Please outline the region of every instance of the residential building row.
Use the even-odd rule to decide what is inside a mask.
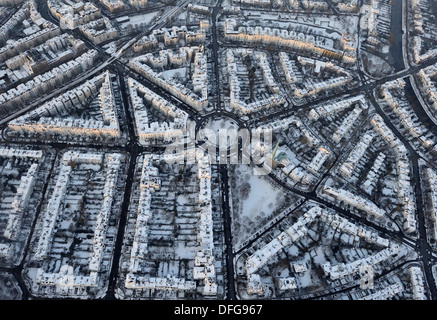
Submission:
[[[335,3],[337,7],[337,9],[343,12],[357,12],[359,8],[358,1],[359,0],[351,0],[347,1],[341,0],[334,0],[333,3]]]
[[[90,2],[84,2],[80,1],[76,2],[73,2],[69,0],[49,0],[47,3],[49,9],[51,13],[55,18],[59,20],[62,29],[70,29],[72,30],[82,25],[99,18],[100,16],[100,9]]]
[[[259,127],[262,130],[271,130],[272,132],[279,133],[287,129],[291,126],[296,127],[299,131],[300,134],[304,136],[307,142],[311,147],[315,147],[319,146],[321,142],[319,138],[317,138],[315,134],[311,132],[307,126],[297,117],[292,116],[285,119],[277,120],[267,123]]]
[[[339,76],[341,77],[336,77],[325,81],[319,82],[312,79],[308,79],[302,86],[293,86],[293,93],[295,97],[299,99],[316,95],[324,91],[343,87],[353,79],[350,77]]]
[[[150,144],[151,141],[159,141],[164,142],[171,141],[176,138],[182,137],[186,130],[188,114],[175,106],[162,97],[131,78],[128,79],[129,92],[135,118],[135,127],[140,143],[145,145]],[[149,113],[148,108],[154,108],[169,120],[165,122],[152,122]]]
[[[135,9],[139,9],[146,8],[148,4],[148,0],[129,0],[129,5]]]
[[[110,72],[106,71],[72,90],[68,91],[37,108],[15,119],[8,123],[8,128],[16,132],[33,134],[48,133],[62,136],[97,137],[95,136],[120,138],[120,129],[117,114],[115,108],[115,103]],[[99,108],[101,113],[102,120],[75,118],[67,115],[73,110],[87,106],[90,97],[98,95]]]
[[[107,166],[105,176],[105,183],[103,189],[103,200],[101,204],[94,228],[93,249],[91,254],[88,268],[90,272],[99,272],[103,257],[105,247],[105,243],[108,224],[114,198],[114,191],[116,188],[122,156],[114,153],[108,155]]]
[[[142,275],[142,271],[140,266],[141,260],[147,256],[148,252],[148,225],[153,213],[151,207],[152,195],[155,191],[160,189],[161,182],[158,169],[153,164],[154,157],[146,155],[144,155],[140,183],[140,193],[135,228],[135,232],[130,253],[129,266],[125,281],[125,287],[129,289],[140,290],[146,289],[181,290],[194,290],[196,286],[194,282],[179,278],[174,277],[170,278],[157,278],[146,275]]]
[[[339,143],[351,130],[354,126],[354,125],[362,113],[364,108],[366,108],[366,106],[363,107],[359,105],[356,105],[352,111],[345,117],[341,124],[337,129],[332,136],[332,140],[336,143]]]
[[[248,6],[265,7],[270,7],[271,3],[271,1],[269,0],[234,0],[232,1],[234,5],[244,6]]]
[[[424,40],[421,36],[412,36],[410,42],[412,47],[412,51],[413,61],[417,64],[418,64],[431,58],[437,55],[437,49],[432,49],[422,53],[422,47],[425,45],[423,44]]]
[[[154,29],[150,34],[143,37],[133,44],[133,48],[134,52],[141,52],[156,49],[160,43],[164,44],[166,46],[177,46],[180,40],[184,40],[185,45],[194,44],[201,44],[205,42],[206,38],[206,32],[201,28],[195,31],[188,30],[186,26],[173,26],[172,28],[168,28]]]
[[[0,94],[0,113],[5,114],[17,108],[17,106],[21,106],[32,99],[38,98],[41,94],[49,92],[49,91],[80,73],[90,68],[98,58],[98,54],[96,50],[92,49],[75,59],[65,63],[46,72],[37,76],[32,79],[13,88],[4,93]]]
[[[351,236],[355,238],[351,241],[358,244],[361,239],[367,242],[384,248],[389,247],[390,241],[387,239],[380,236],[375,232],[371,230],[363,225],[357,225],[347,219],[342,217],[335,213],[331,213],[325,210],[323,215],[321,217],[321,221],[328,225],[332,229],[336,231],[342,232]]]
[[[288,84],[292,84],[298,82],[298,78],[297,75],[299,71],[297,66],[294,60],[290,60],[288,53],[284,52],[280,52],[279,55],[279,60],[281,64],[282,69],[283,69],[286,80]]]
[[[89,275],[75,275],[73,267],[67,264],[65,264],[60,267],[59,272],[45,272],[43,268],[38,268],[37,271],[34,282],[33,289],[36,292],[40,291],[42,287],[46,287],[48,286],[55,287],[58,293],[66,295],[68,294],[73,295],[74,290],[76,289],[76,295],[79,295],[85,291],[89,287],[93,287],[97,286],[98,278],[97,272],[90,272]]]
[[[392,297],[399,293],[403,292],[404,289],[402,284],[400,282],[396,281],[394,284],[387,286],[382,289],[371,294],[365,296],[360,299],[362,300],[387,300]]]
[[[405,85],[405,81],[402,79],[392,81],[388,82],[382,85],[380,89],[380,93],[385,105],[389,107],[398,117],[401,124],[408,132],[413,138],[417,138],[422,145],[427,148],[431,148],[434,146],[435,142],[425,136],[427,134],[427,130],[422,126],[407,101],[403,101],[398,98],[392,94],[392,89],[402,89]]]
[[[316,121],[320,118],[326,117],[333,114],[340,112],[346,109],[352,105],[359,103],[362,109],[367,109],[367,103],[365,99],[364,95],[359,95],[336,101],[331,101],[328,103],[324,103],[312,109],[311,110],[308,115],[311,121]]]
[[[416,300],[427,300],[426,298],[425,291],[423,273],[420,267],[413,266],[408,269],[411,279],[411,283],[413,291],[413,299]]]
[[[126,280],[125,284],[126,288],[130,288],[134,287],[136,289],[154,290],[185,291],[194,291],[196,288],[196,281],[189,281],[182,278],[176,278],[178,277],[168,275],[167,277],[138,277],[132,274],[128,274]]]
[[[16,158],[27,158],[31,159],[40,160],[43,158],[43,152],[40,150],[28,150],[13,148],[0,148],[0,157],[11,158],[15,157]]]
[[[105,177],[105,183],[103,189],[103,200],[99,210],[94,228],[93,245],[90,255],[87,275],[73,274],[73,267],[67,264],[62,265],[59,272],[46,272],[43,267],[38,268],[36,276],[34,280],[34,287],[45,286],[55,286],[60,288],[64,293],[68,292],[72,294],[77,287],[84,290],[88,287],[94,287],[98,286],[98,276],[100,269],[103,255],[106,248],[105,243],[109,217],[111,212],[115,189],[121,164],[121,154],[108,154],[107,161],[107,171]],[[62,156],[60,172],[56,185],[47,207],[45,214],[43,226],[34,259],[39,260],[46,258],[49,253],[54,229],[61,209],[60,206],[63,200],[72,170],[71,162],[96,163],[103,164],[103,154],[83,153],[75,151],[68,151]]]
[[[354,64],[356,61],[356,53],[354,48],[345,47],[345,49],[335,49],[331,47],[327,47],[322,41],[316,41],[315,37],[311,35],[306,35],[302,33],[297,33],[293,30],[289,31],[284,29],[280,29],[256,26],[257,27],[238,27],[235,19],[226,19],[224,23],[224,35],[226,39],[233,41],[246,43],[271,44],[290,49],[299,52],[305,52],[313,55],[324,56],[328,58],[340,61],[347,64]]]
[[[261,248],[257,250],[250,256],[246,259],[245,268],[248,281],[248,293],[260,293],[259,290],[254,290],[254,288],[260,289],[260,286],[255,286],[250,283],[255,280],[259,282],[259,277],[252,277],[257,271],[265,265],[282,249],[292,243],[297,241],[307,234],[307,230],[306,225],[309,224],[322,214],[322,207],[317,206],[310,209],[302,216],[294,224],[284,231],[278,236]]]
[[[252,55],[254,52],[250,49],[228,49],[226,52],[226,61],[227,73],[229,81],[230,91],[230,103],[231,107],[236,109],[243,113],[251,113],[259,111],[263,109],[271,108],[286,103],[285,98],[281,95],[277,93],[270,95],[267,99],[257,100],[247,104],[240,96],[241,88],[235,56],[243,56]],[[272,76],[270,67],[266,59],[263,59],[263,54],[257,56],[261,61],[263,73],[265,74],[264,79],[265,84],[273,89],[273,92],[279,92],[279,89]]]
[[[125,5],[124,1],[120,0],[99,0],[99,3],[110,12],[113,13],[122,11],[125,9]],[[146,0],[142,0],[144,1]]]
[[[416,205],[414,199],[414,193],[410,181],[410,167],[408,154],[406,148],[387,126],[381,116],[377,114],[375,114],[370,122],[374,130],[382,137],[395,153],[396,157],[397,182],[396,187],[397,196],[402,209],[402,214],[404,218],[404,228],[406,232],[411,233],[416,232],[416,219],[415,215],[416,209]]]
[[[198,56],[196,55],[200,49],[199,47],[185,47],[180,49],[179,54],[175,54],[169,50],[161,51],[158,60],[153,59],[153,55],[146,54],[135,58],[129,61],[129,66],[152,82],[170,93],[175,97],[197,110],[201,110],[207,107],[208,103],[208,83],[204,82],[202,87],[201,79],[205,79],[204,73],[206,72],[206,55],[202,54]],[[164,66],[167,57],[170,63],[178,63],[182,64],[184,60],[190,62],[190,55],[195,55],[194,59],[197,60],[197,70],[193,75],[192,80],[196,82],[196,91],[200,93],[199,95],[195,93],[182,84],[172,79],[165,80],[161,75],[161,73],[156,72],[147,64],[149,63],[159,68],[161,62]]]
[[[99,19],[91,21],[87,23],[80,26],[79,29],[84,36],[90,40],[95,44],[98,45],[106,41],[111,40],[117,37],[118,33],[117,29],[113,26],[111,22],[107,17],[104,17]]]
[[[413,0],[409,2],[409,4],[411,12],[411,17],[413,18],[412,25],[413,30],[419,34],[423,34],[424,33],[423,26],[423,18],[421,10],[421,1],[419,0]]]
[[[437,30],[434,23],[432,21],[432,2],[417,0],[409,1],[409,28],[411,28],[410,46],[411,46],[413,61],[417,64],[437,55],[437,49],[432,46],[427,50],[424,50],[426,43],[430,39],[434,39],[437,34]]]
[[[432,169],[430,168],[426,168],[425,171],[425,177],[426,177],[429,189],[428,197],[429,201],[428,212],[430,216],[430,220],[432,221],[432,238],[436,240],[437,240],[437,176],[436,172]]]
[[[144,155],[140,184],[140,194],[135,227],[135,232],[130,255],[129,268],[129,274],[136,274],[140,269],[140,259],[144,258],[148,251],[148,223],[151,217],[152,213],[150,208],[152,193],[156,190],[160,189],[161,182],[159,178],[159,174],[158,169],[151,164],[151,160],[148,155]],[[135,288],[135,283],[128,282],[126,278],[126,287],[131,288]],[[129,277],[130,281],[135,278]]]
[[[378,218],[384,217],[386,213],[385,210],[380,208],[374,203],[368,199],[364,198],[346,190],[342,189],[337,189],[329,186],[325,186],[322,191],[324,195],[326,195],[341,203],[344,203],[352,207],[363,211],[369,215]]]
[[[380,152],[376,158],[371,168],[368,172],[364,181],[362,184],[362,188],[366,193],[371,194],[373,189],[376,185],[378,179],[381,174],[384,167],[386,156],[383,152]]]
[[[417,0],[413,0],[408,3],[409,22],[408,21],[411,34],[410,49],[412,52],[412,56],[414,63],[418,64],[432,57],[436,56],[437,52],[437,49],[432,46],[427,50],[424,50],[426,43],[430,39],[434,39],[437,34],[437,30],[434,23],[432,21],[432,14],[431,16],[432,8],[431,8],[433,2]]]
[[[212,11],[210,7],[205,6],[196,4],[192,4],[190,3],[187,8],[188,8],[188,11],[192,11],[191,12],[203,14],[209,16],[212,14]]]
[[[255,273],[264,266],[283,248],[295,242],[299,241],[308,231],[306,226],[310,224],[318,218],[319,218],[331,228],[355,237],[354,242],[359,242],[361,238],[366,241],[385,248],[382,252],[368,258],[364,262],[375,264],[394,255],[399,252],[400,248],[395,244],[391,244],[389,240],[381,237],[375,232],[363,226],[359,226],[342,217],[335,213],[333,213],[318,206],[310,209],[302,216],[293,225],[262,247],[257,250],[245,260],[245,268],[248,281],[248,285],[247,290],[249,294],[262,293],[262,282],[259,275]],[[323,268],[326,274],[332,278],[341,277],[337,269],[341,269],[337,266],[333,267],[327,264]],[[282,290],[289,290],[293,288],[293,281],[286,282],[282,277],[280,280]],[[360,264],[360,260],[345,267],[348,272],[356,272],[356,267]]]
[[[325,1],[317,0],[316,1],[312,0],[301,0],[302,4],[306,11],[307,10],[316,10],[325,11],[328,9],[328,5]]]
[[[193,92],[201,96],[208,96],[208,89],[206,85],[204,85],[208,83],[207,66],[207,58],[204,52],[198,52],[196,54],[194,60],[194,68],[192,76]]]
[[[368,132],[363,135],[358,142],[351,151],[346,159],[340,167],[339,172],[344,178],[349,179],[355,170],[360,161],[366,152],[366,151],[370,145],[374,138],[373,132]]]
[[[323,1],[318,1],[304,0],[300,1],[296,0],[289,0],[289,2],[290,6],[294,9],[300,9],[300,4],[302,5],[305,10],[312,10],[325,11],[329,8],[328,7],[327,3]]]
[[[191,63],[199,51],[199,47],[182,47],[175,51],[171,49],[163,50],[159,50],[158,54],[150,53],[140,56],[143,58],[141,60],[153,68],[165,68],[169,66],[176,67],[180,67]]]
[[[269,62],[268,62],[266,53],[262,52],[255,52],[254,57],[256,60],[262,72],[264,81],[266,86],[270,89],[269,90],[275,94],[279,94],[279,88],[272,74],[272,73]]]
[[[384,261],[396,256],[400,253],[400,246],[396,244],[391,244],[391,246],[365,258],[359,259],[349,263],[342,263],[332,266],[330,262],[321,265],[324,273],[332,280],[342,279],[343,278],[356,273],[359,272],[361,267],[366,266],[374,267],[376,265]]]
[[[67,34],[64,34],[54,37],[41,44],[14,56],[6,60],[5,63],[6,68],[0,71],[0,86],[6,89],[18,82],[26,81],[30,77],[47,71],[55,66],[66,62],[74,58],[83,53],[86,49],[84,42],[76,39],[72,36]]]
[[[294,183],[298,183],[308,187],[316,178],[315,175],[317,175],[323,165],[328,159],[330,157],[331,151],[326,146],[322,146],[317,149],[317,152],[305,168],[287,158],[282,159],[280,162],[282,166],[281,170],[288,178],[292,179]],[[264,130],[271,130],[274,132],[282,132],[288,129],[291,125],[296,127],[301,135],[305,138],[306,142],[310,147],[314,148],[319,146],[321,142],[306,126],[300,119],[293,117],[288,117],[290,118],[275,121],[259,127]],[[290,153],[295,153],[291,150],[289,150]]]
[[[6,229],[2,232],[4,237],[10,240],[16,240],[19,233],[24,212],[27,208],[39,171],[40,164],[43,157],[43,152],[40,150],[28,150],[12,148],[0,148],[0,158],[7,158],[11,161],[14,159],[23,159],[36,160],[36,162],[32,162],[26,172],[21,176],[19,185],[11,203],[11,209],[8,216]],[[9,252],[5,252],[3,256],[9,256]]]
[[[36,18],[41,18],[41,17],[36,9],[35,2],[31,0],[21,5],[19,9],[0,27],[1,34],[0,37],[0,44],[3,45],[9,40],[9,36],[14,32],[20,29],[20,24],[24,28],[23,33],[26,34],[33,29],[31,26],[30,21],[32,21]],[[31,20],[28,19],[32,16],[33,19]]]
[[[312,67],[313,76],[317,76],[325,72],[337,74],[337,76],[324,81],[320,81],[315,78],[310,78],[303,82],[302,76],[299,76],[295,73],[299,72],[294,62],[294,61],[289,60],[288,54],[282,52],[280,55],[280,61],[288,83],[290,84],[296,98],[302,98],[315,95],[325,90],[331,90],[337,88],[341,88],[352,81],[352,77],[348,71],[330,62],[325,62],[318,60],[297,56],[297,62],[303,67]]]
[[[151,277],[148,275],[142,275],[142,271],[140,267],[141,260],[148,254],[148,225],[152,215],[151,206],[152,195],[154,191],[160,189],[160,182],[158,169],[152,165],[153,158],[146,155],[144,155],[140,184],[140,195],[138,207],[138,214],[136,219],[135,232],[130,254],[129,267],[125,282],[125,287],[129,289],[140,290],[167,290],[194,291],[197,284],[193,281],[186,281],[184,278],[170,277],[170,274],[167,278],[159,277]]]
[[[28,49],[39,45],[52,38],[61,34],[61,30],[54,24],[44,19],[36,9],[36,5],[34,1],[29,1],[24,4],[9,20],[0,27],[0,43],[2,47],[0,50],[0,61],[2,62]],[[26,36],[22,38],[10,40],[11,35],[20,27],[20,23],[27,31],[25,32]]]
[[[3,236],[10,240],[16,240],[19,233],[24,212],[28,205],[33,189],[37,176],[39,168],[39,163],[33,163],[27,171],[26,174],[21,177],[20,182],[11,204],[11,210],[9,214],[8,219],[7,226],[3,233]]]
[[[196,289],[196,282],[174,277],[162,278],[151,277],[148,275],[141,275],[142,271],[140,265],[140,261],[148,254],[148,224],[151,218],[152,212],[150,207],[153,193],[160,188],[159,170],[153,166],[152,157],[145,155],[144,157],[140,185],[140,195],[135,229],[135,233],[130,255],[129,270],[125,282],[125,287],[129,289],[142,290],[146,289],[192,291]],[[203,284],[202,291],[203,295],[217,295],[217,284],[215,267],[212,212],[211,193],[211,171],[208,157],[198,152],[196,154],[197,172],[197,176],[199,183],[199,219],[197,235],[197,240],[199,244],[199,248],[195,256],[193,272],[193,280],[203,280]]]
[[[17,5],[21,3],[22,3],[23,0],[1,0],[0,2],[0,6]]]
[[[416,72],[415,78],[418,79],[418,84],[428,103],[428,104],[435,113],[437,110],[437,89],[434,80],[437,75],[437,65],[432,65],[422,69],[417,73]]]
[[[317,152],[317,154],[313,157],[311,161],[306,168],[306,170],[314,174],[317,174],[323,165],[329,157],[331,153],[328,149],[327,147],[320,147]]]
[[[369,5],[363,6],[365,9],[365,13],[362,20],[360,21],[360,25],[362,30],[367,30],[367,39],[366,39],[368,43],[374,46],[378,45],[381,42],[378,38],[378,24],[380,19],[381,19],[380,15],[380,11],[378,7],[379,0],[372,0]]]
[[[213,229],[212,207],[211,188],[211,169],[209,161],[209,157],[204,155],[199,149],[196,155],[197,169],[197,177],[199,181],[199,197],[200,215],[199,219],[197,240],[198,240],[200,249],[196,253],[194,270],[193,271],[193,276],[195,280],[203,280],[204,285],[202,289],[203,295],[217,295],[217,283],[215,267]]]
[[[37,244],[34,258],[37,260],[41,260],[47,257],[49,253],[53,234],[61,209],[61,205],[64,199],[73,169],[72,166],[72,162],[78,163],[82,162],[87,163],[96,163],[101,164],[103,161],[103,155],[99,154],[85,154],[72,151],[68,151],[63,156],[61,160],[59,171],[54,189],[48,202],[45,212],[42,226],[39,238]]]

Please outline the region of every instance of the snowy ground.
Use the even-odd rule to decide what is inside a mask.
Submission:
[[[362,55],[363,65],[365,69],[370,75],[378,77],[382,77],[391,74],[393,70],[391,66],[384,60],[383,59],[372,54],[366,52],[362,52],[361,57]]]
[[[255,176],[251,167],[244,165],[236,165],[230,167],[230,188],[233,208],[232,217],[232,221],[234,245],[238,246],[283,210],[293,205],[297,198],[291,193],[285,190],[275,186],[264,176]]]
[[[123,29],[127,27],[129,25],[150,24],[153,18],[155,18],[159,13],[159,11],[149,13],[140,15],[129,16],[129,21],[121,24],[121,28]]]
[[[217,132],[220,130],[218,129],[238,129],[238,126],[235,121],[231,120],[233,119],[220,118],[220,119],[209,121],[205,126],[205,128],[207,128]]]
[[[183,67],[184,68],[180,68],[163,71],[161,74],[164,79],[167,80],[171,78],[186,78],[187,68]]]

